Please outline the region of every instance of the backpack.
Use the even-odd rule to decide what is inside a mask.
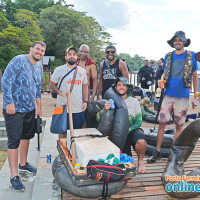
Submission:
[[[102,199],[106,199],[106,198],[108,191],[108,183],[111,182],[117,182],[125,179],[126,173],[125,165],[124,164],[120,164],[112,165],[105,163],[93,160],[90,160],[86,168],[87,168],[87,174],[88,178],[93,179],[91,180],[101,181],[104,183],[102,193]],[[105,191],[106,189],[106,193]]]

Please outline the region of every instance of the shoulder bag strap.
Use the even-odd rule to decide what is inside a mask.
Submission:
[[[69,71],[66,75],[64,75],[59,84],[58,89],[60,89],[61,84],[65,77],[71,73],[72,71],[76,69],[76,67],[75,67]]]
[[[77,73],[78,69],[78,67],[76,66],[72,69],[76,69],[75,70],[72,82],[70,90],[70,92],[71,94],[74,86],[74,85]]]

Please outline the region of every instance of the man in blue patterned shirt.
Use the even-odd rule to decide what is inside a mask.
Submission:
[[[28,55],[19,55],[13,58],[8,65],[5,71],[1,80],[3,95],[3,113],[5,120],[6,128],[8,139],[8,159],[11,172],[11,177],[10,181],[13,188],[17,191],[24,191],[25,188],[18,175],[18,147],[20,156],[19,170],[26,171],[32,173],[36,173],[38,170],[27,162],[27,158],[29,146],[29,140],[34,137],[35,132],[34,128],[35,124],[35,115],[42,115],[41,104],[41,91],[42,83],[43,67],[38,61],[44,56],[46,48],[46,44],[41,41],[37,41],[33,43],[33,44]],[[37,109],[35,111],[35,101],[37,105]]]

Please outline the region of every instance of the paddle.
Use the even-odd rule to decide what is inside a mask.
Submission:
[[[69,118],[70,134],[71,139],[74,135],[73,124],[72,112],[71,101],[71,94],[67,94],[68,104],[68,112]],[[72,162],[73,167],[75,166],[76,160],[76,153],[75,142],[73,141],[71,146]]]

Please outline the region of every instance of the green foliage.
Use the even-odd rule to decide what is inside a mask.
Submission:
[[[22,10],[16,10],[18,11],[14,14],[16,25],[17,23],[18,27],[15,27],[11,25],[9,25],[0,32],[0,45],[10,44],[14,44],[24,51],[28,52],[29,49],[32,44],[35,40],[43,40],[43,38],[41,35],[41,30],[37,24],[37,18],[35,14],[33,12],[26,10],[20,9]]]
[[[80,45],[85,43],[90,47],[91,57],[95,60],[102,55],[101,49],[106,42],[109,41],[110,36],[109,33],[106,33],[103,27],[98,24],[95,19],[91,17],[87,17],[84,12],[78,12],[74,10],[60,5],[56,5],[45,9],[41,11],[40,16],[40,26],[42,30],[42,34],[47,44],[47,50],[46,55],[55,55],[58,59],[63,59],[66,48],[73,46],[78,49]]]
[[[117,56],[117,57],[121,59],[125,59],[127,64],[128,64],[129,67],[131,72],[134,71],[138,71],[142,64],[143,66],[145,58],[146,57],[141,57],[137,54],[133,56],[135,57],[132,57],[128,54],[122,53]]]
[[[0,12],[0,31],[1,31],[6,28],[7,28],[9,24],[10,24],[8,19],[6,18],[4,13],[2,12]]]
[[[2,10],[0,11],[4,11],[6,15],[6,17],[9,21],[11,24],[15,24],[15,20],[13,15],[16,11],[16,7],[15,3],[11,0],[1,0],[1,8]]]
[[[41,34],[41,30],[38,25],[38,22],[36,14],[30,11],[22,9],[18,9],[20,10],[17,10],[15,14],[14,13],[16,27],[11,25],[5,17],[4,13],[0,12],[0,19],[3,23],[0,26],[0,68],[5,68],[10,60],[15,56],[24,53],[24,54],[29,52],[29,49],[33,42],[37,40],[44,40]]]
[[[60,59],[54,59],[52,62],[50,59],[49,65],[51,70],[56,70],[54,69],[60,66],[65,64],[67,62]]]
[[[0,47],[0,67],[1,69],[5,69],[7,65],[13,57],[17,56],[17,55],[25,53],[23,51],[13,44],[6,44],[1,46]]]
[[[50,6],[54,5],[54,0],[15,0],[15,4],[17,9],[26,9],[34,12],[38,14],[40,13],[41,9],[47,8],[48,7],[52,7]]]
[[[0,43],[1,45],[10,44],[14,44],[20,48],[21,49],[25,51],[27,51],[31,44],[31,40],[30,42],[28,35],[24,32],[26,31],[18,27],[9,26],[8,28],[2,30],[4,31],[0,32]]]

